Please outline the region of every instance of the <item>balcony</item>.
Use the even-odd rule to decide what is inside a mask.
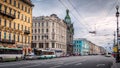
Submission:
[[[30,34],[30,31],[26,30],[25,29],[24,34]]]
[[[23,2],[29,5],[30,6],[34,6],[31,1],[32,0],[20,0]]]
[[[15,40],[14,40],[2,39],[0,42],[3,43],[11,44],[15,44]]]
[[[6,12],[2,10],[0,10],[0,14],[4,16],[6,16],[10,18],[15,19],[15,16],[12,14]]]

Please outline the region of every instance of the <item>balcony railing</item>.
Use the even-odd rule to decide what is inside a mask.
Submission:
[[[25,29],[24,34],[30,34],[30,31],[26,30]]]
[[[2,38],[1,43],[13,44],[15,44],[15,40],[13,40],[3,39]]]
[[[30,6],[34,6],[30,0],[20,0],[22,1]]]
[[[6,12],[2,10],[0,10],[0,14],[4,16],[6,16],[10,18],[15,19],[15,16],[12,14]]]

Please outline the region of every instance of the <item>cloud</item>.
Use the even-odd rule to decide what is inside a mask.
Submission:
[[[59,1],[59,0],[32,0],[35,5],[35,7],[33,9],[33,16],[41,16],[43,15],[48,16],[54,13],[55,14],[62,19],[64,19],[64,18],[66,14],[66,9],[68,8],[70,10],[70,14],[72,21],[73,22],[74,22],[75,33],[74,38],[86,38],[91,41],[100,46],[104,46],[109,44],[106,43],[109,43],[113,41],[113,32],[116,31],[116,19],[115,15],[116,11],[115,7],[116,5],[116,1],[114,0],[71,0],[67,1],[69,0],[61,0],[63,3],[62,5]],[[90,34],[89,31],[96,31],[97,33],[96,35]],[[72,3],[72,5],[68,2],[70,1]]]

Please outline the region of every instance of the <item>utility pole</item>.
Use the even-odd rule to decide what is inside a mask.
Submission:
[[[118,41],[119,29],[119,21],[118,23],[119,11],[118,12],[119,7],[118,4],[116,7],[117,12],[116,12],[117,24],[117,51],[116,62],[119,62],[119,47],[118,49],[119,46]]]
[[[116,44],[115,37],[116,37],[115,30],[114,33],[114,38],[113,43],[114,41],[113,48]]]

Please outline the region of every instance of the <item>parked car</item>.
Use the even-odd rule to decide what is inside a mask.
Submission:
[[[25,58],[27,60],[32,60],[40,58],[38,57],[40,56],[32,55],[26,55]]]

